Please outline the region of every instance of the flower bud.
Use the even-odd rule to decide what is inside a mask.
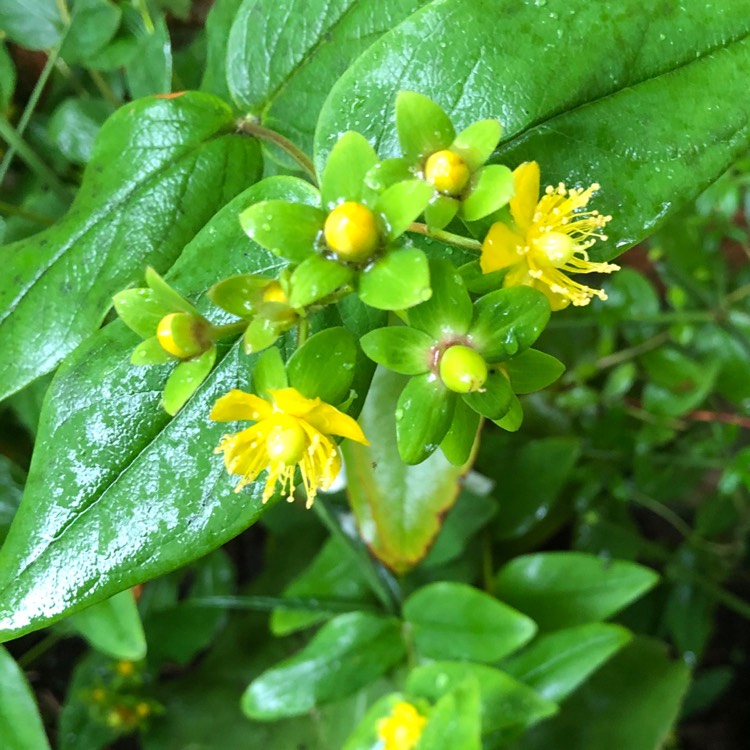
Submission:
[[[269,283],[263,290],[262,297],[263,302],[272,302],[284,304],[288,304],[288,298],[281,285],[279,282],[274,280]]]
[[[200,354],[212,346],[208,336],[209,324],[203,318],[187,313],[171,313],[160,320],[157,330],[157,337],[160,344],[167,352],[181,359],[187,359]]]
[[[456,197],[460,195],[466,186],[471,176],[470,170],[462,158],[448,149],[433,153],[426,161],[424,172],[426,180],[434,185],[437,190],[446,195]]]
[[[370,209],[360,203],[350,201],[337,206],[327,217],[324,227],[324,236],[329,249],[343,261],[360,262],[367,260],[372,256],[379,246],[381,237],[376,216]]]
[[[454,345],[445,350],[440,360],[439,369],[441,379],[447,388],[458,393],[468,393],[480,390],[486,381],[488,374],[487,364],[480,354],[467,346],[459,345]]]

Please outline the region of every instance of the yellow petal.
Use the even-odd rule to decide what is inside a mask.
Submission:
[[[327,403],[322,402],[308,413],[304,419],[323,434],[345,437],[365,445],[370,445],[358,423],[352,418]]]
[[[251,427],[236,434],[224,438],[217,449],[224,452],[224,460],[225,466],[230,473],[244,476],[249,480],[255,478],[268,464],[270,459],[266,447],[267,426],[262,423]]]
[[[524,285],[533,287],[535,279],[530,274],[527,264],[524,262],[510,269],[503,279],[503,287],[510,287]]]
[[[294,388],[291,387],[282,389],[270,391],[269,392],[277,409],[292,416],[299,417],[305,417],[310,410],[314,408],[320,403],[320,399],[309,399],[304,397]]]
[[[541,280],[533,279],[531,285],[540,291],[544,293],[550,304],[552,312],[562,310],[570,305],[570,299],[561,294],[554,292]]]
[[[502,222],[498,222],[492,225],[482,245],[480,261],[481,270],[485,274],[518,264],[523,258],[524,239]]]
[[[272,406],[263,399],[238,389],[234,389],[217,400],[210,414],[210,418],[215,421],[260,420],[268,418],[273,412]]]
[[[510,201],[510,211],[519,230],[525,235],[531,227],[539,198],[540,182],[540,171],[538,163],[533,161],[523,163],[513,171],[515,194]]]

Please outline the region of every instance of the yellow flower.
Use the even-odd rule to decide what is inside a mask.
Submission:
[[[318,398],[312,399],[304,398],[294,387],[269,391],[270,401],[236,389],[231,391],[216,402],[209,417],[216,421],[250,420],[257,423],[238,433],[224,436],[215,453],[223,452],[225,465],[229,473],[243,476],[234,491],[239,491],[267,468],[268,473],[262,499],[264,503],[273,495],[277,482],[289,501],[293,500],[295,468],[299,466],[303,483],[307,496],[307,508],[311,506],[318,490],[330,487],[340,470],[341,460],[337,446],[328,436],[335,435],[352,439],[365,445],[369,444],[356,421]]]
[[[556,187],[548,186],[544,195],[539,199],[540,174],[539,165],[534,161],[521,164],[514,172],[515,197],[510,201],[510,210],[514,224],[513,228],[499,221],[493,225],[483,243],[480,264],[484,274],[507,268],[503,286],[527,285],[537,288],[547,296],[553,310],[559,310],[570,304],[581,306],[588,304],[593,296],[606,300],[606,292],[582,284],[569,278],[566,273],[610,273],[620,268],[615,264],[590,262],[587,250],[598,239],[607,239],[600,231],[611,220],[611,216],[603,216],[597,211],[584,210],[599,185],[594,183],[587,189],[566,189],[562,182]]]
[[[407,702],[401,701],[394,706],[389,716],[379,721],[377,727],[378,738],[384,742],[384,750],[413,750],[420,738],[427,719],[417,712],[414,706]]]

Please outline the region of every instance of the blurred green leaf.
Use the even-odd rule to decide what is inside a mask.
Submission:
[[[51,115],[48,125],[50,137],[66,158],[78,164],[86,164],[91,157],[95,139],[103,123],[113,110],[112,105],[103,100],[89,98],[85,99],[69,98],[62,102]]]
[[[42,50],[52,48],[61,38],[66,26],[61,14],[60,8],[55,0],[24,0],[23,4],[15,2],[4,2],[2,10],[2,29],[10,40],[24,47],[34,50]]]

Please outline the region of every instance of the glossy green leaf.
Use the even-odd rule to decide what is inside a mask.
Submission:
[[[616,255],[651,232],[667,215],[685,205],[747,150],[750,139],[750,103],[745,95],[750,62],[750,50],[744,40],[750,28],[743,0],[678,4],[666,15],[660,5],[645,7],[636,0],[617,2],[603,18],[600,7],[585,0],[548,0],[542,5],[504,0],[489,5],[483,0],[451,0],[430,3],[373,44],[338,80],[322,111],[316,138],[316,158],[324,160],[332,135],[353,128],[371,139],[383,158],[398,155],[398,144],[390,126],[392,98],[402,89],[417,91],[442,102],[457,127],[465,127],[480,118],[499,118],[504,128],[499,160],[512,167],[532,158],[542,165],[543,185],[602,183],[594,207],[616,216],[608,227],[609,242],[596,244],[591,250],[594,261]],[[585,63],[560,66],[560,60],[580,60],[585,49]],[[549,72],[556,70],[555,86],[550,87]],[[590,44],[594,28],[597,44]]]
[[[264,672],[250,684],[242,698],[242,710],[253,720],[270,720],[306,713],[317,706],[352,693],[370,683],[402,659],[405,653],[398,622],[394,619],[356,612],[342,615],[328,622],[301,651]]]
[[[252,240],[279,256],[298,263],[303,261],[314,252],[326,218],[326,213],[316,206],[299,203],[291,203],[279,200],[257,202],[247,208],[240,214],[240,225]]]
[[[690,681],[689,668],[683,662],[670,660],[662,643],[639,637],[620,652],[572,696],[568,699],[559,715],[533,729],[514,748],[521,750],[548,750],[553,747],[559,750],[599,750],[610,747],[619,750],[640,750],[663,747],[678,713],[681,701]]]
[[[500,670],[485,665],[454,661],[437,661],[417,668],[410,673],[407,685],[410,692],[430,700],[436,700],[456,686],[468,679],[474,679],[479,683],[481,700],[482,733],[486,734],[515,725],[525,725],[554,714],[557,709],[555,704],[543,698],[532,689]]]
[[[89,339],[57,372],[45,402],[25,495],[0,555],[0,637],[6,639],[40,627],[71,612],[107,598],[120,591],[190,562],[219,546],[255,521],[261,513],[260,488],[257,484],[237,494],[219,456],[212,452],[228,428],[207,418],[214,401],[233,388],[248,390],[253,363],[235,347],[222,346],[214,370],[181,412],[172,421],[158,403],[170,368],[130,366],[129,355],[138,338],[117,320]],[[187,248],[168,276],[169,283],[186,296],[199,297],[200,310],[212,309],[205,294],[222,272],[228,276],[261,271],[274,274],[281,262],[248,239],[237,222],[237,214],[246,204],[269,198],[313,202],[317,196],[308,183],[292,178],[277,178],[248,189],[217,214]],[[117,555],[100,555],[103,548],[120,550]]]
[[[0,646],[0,735],[3,739],[3,747],[9,750],[49,750],[50,746],[35,701],[32,691],[22,671],[7,651]]]
[[[561,702],[596,670],[632,639],[632,633],[621,626],[601,623],[592,623],[557,631],[540,637],[521,653],[506,660],[502,666],[508,673],[533,689],[550,701]]]
[[[500,165],[488,165],[480,170],[473,179],[470,193],[461,203],[460,216],[469,222],[481,219],[493,213],[507,204],[514,194],[513,174],[507,167]]]
[[[55,0],[29,0],[23,4],[10,2],[4,3],[2,16],[2,28],[10,40],[24,47],[34,50],[41,50],[53,47],[61,38],[66,26],[61,14],[60,9]]]
[[[365,303],[380,310],[395,310],[409,308],[429,298],[431,294],[428,262],[423,252],[416,248],[405,248],[390,251],[381,259],[368,268],[360,275],[359,286],[359,297]]]
[[[518,649],[532,638],[536,631],[536,626],[532,620],[478,589],[460,583],[440,582],[427,585],[419,589],[406,600],[403,609],[403,617],[412,627],[412,636],[418,652],[424,657],[436,659],[455,659],[482,662],[494,662]]]
[[[493,420],[496,425],[509,432],[515,432],[519,430],[523,422],[523,409],[520,400],[514,395],[512,395],[510,405],[506,414],[501,418]]]
[[[482,167],[492,154],[497,146],[502,133],[502,125],[498,120],[490,119],[488,120],[481,120],[471,124],[459,133],[451,145],[451,150],[460,155],[471,171],[475,171]]]
[[[330,210],[337,204],[348,201],[361,202],[365,185],[365,176],[377,162],[377,155],[367,140],[357,132],[351,131],[343,134],[332,150],[327,162],[321,178],[321,200],[323,206]]]
[[[401,461],[397,447],[394,413],[399,395],[405,384],[405,378],[380,368],[376,373],[361,415],[361,426],[371,442],[369,448],[346,441],[341,445],[347,462],[349,499],[362,537],[375,555],[396,571],[404,571],[416,564],[427,552],[429,545],[440,529],[441,516],[454,502],[459,491],[458,482],[462,469],[452,466],[438,451],[418,466],[408,466]]]
[[[435,342],[432,337],[422,331],[405,326],[390,326],[385,328],[377,329],[365,335],[360,341],[360,345],[370,359],[397,373],[407,375],[416,375],[426,372],[431,365],[432,348]]]
[[[465,750],[482,750],[480,713],[481,709],[479,687],[476,680],[468,679],[440,698],[432,709],[417,746],[424,750],[442,750],[447,747]]]
[[[466,334],[472,321],[473,309],[470,297],[464,286],[460,276],[450,262],[445,260],[431,260],[430,265],[430,283],[433,293],[430,299],[410,309],[407,314],[410,326],[426,332],[438,341],[451,341]]]
[[[397,135],[404,155],[409,162],[418,163],[433,153],[449,147],[454,139],[455,132],[451,121],[439,104],[423,94],[415,91],[402,90],[397,94],[395,107]]]
[[[519,286],[499,290],[486,295],[477,300],[474,305],[474,318],[470,330],[470,334],[480,352],[488,362],[502,361],[522,352],[534,343],[548,322],[550,314],[549,305],[545,296],[540,292],[527,286]]]
[[[289,299],[290,307],[301,308],[320,300],[352,281],[354,274],[350,268],[338,262],[327,259],[320,255],[316,254],[308,257],[294,270],[291,279],[291,293]]]
[[[482,416],[495,420],[503,418],[507,413],[512,403],[513,394],[508,379],[500,372],[491,371],[482,390],[465,394],[461,397],[469,407]]]
[[[199,93],[186,93],[170,100],[149,98],[123,106],[105,124],[98,137],[80,189],[69,213],[52,227],[4,248],[5,272],[0,279],[0,349],[13,354],[0,363],[0,399],[49,371],[99,325],[111,303],[111,295],[140,278],[147,263],[159,270],[168,267],[213,213],[259,175],[261,166],[256,142],[236,135],[231,109],[215,98]],[[39,309],[44,309],[44,325],[39,324]]]
[[[115,659],[131,661],[139,661],[145,657],[147,648],[143,628],[132,591],[124,591],[108,599],[73,615],[65,624],[70,626],[87,640],[93,648]]]
[[[394,240],[406,231],[411,223],[415,221],[422,213],[433,195],[434,191],[432,187],[421,180],[405,180],[397,183],[388,188],[380,195],[375,204],[375,210],[383,216],[386,223],[388,238]]]
[[[199,387],[208,375],[213,367],[216,359],[217,353],[216,347],[212,346],[207,351],[192,359],[180,362],[171,373],[164,387],[162,398],[162,406],[168,414],[174,415],[180,410]]]
[[[527,555],[516,558],[501,568],[496,577],[496,592],[500,599],[532,617],[542,630],[552,630],[606,619],[640,597],[655,585],[659,577],[653,570],[629,561],[612,561],[577,552],[548,552]]]
[[[332,85],[357,57],[379,37],[423,4],[426,0],[390,0],[386,5],[378,0],[336,0],[323,6],[303,0],[244,0],[238,10],[228,38],[224,38],[227,79],[232,98],[240,110],[258,115],[264,124],[289,138],[305,151],[311,153],[319,112]],[[334,135],[330,147],[335,143],[343,129]]]
[[[514,392],[518,394],[525,394],[543,389],[555,382],[564,373],[565,365],[554,357],[538,350],[528,349],[504,363],[504,368],[510,379]]]
[[[319,398],[327,403],[336,405],[344,401],[348,394],[352,383],[357,352],[354,337],[345,327],[331,327],[312,336],[292,355],[287,364],[289,383],[307,398]]]
[[[399,397],[395,413],[396,430],[398,449],[402,460],[408,464],[418,464],[435,452],[445,436],[451,424],[457,398],[455,394],[447,389],[434,373],[429,372],[413,377],[409,380]]]
[[[460,466],[468,461],[475,443],[480,425],[480,415],[466,404],[460,397],[456,402],[452,423],[440,446],[443,453],[452,464]]]

